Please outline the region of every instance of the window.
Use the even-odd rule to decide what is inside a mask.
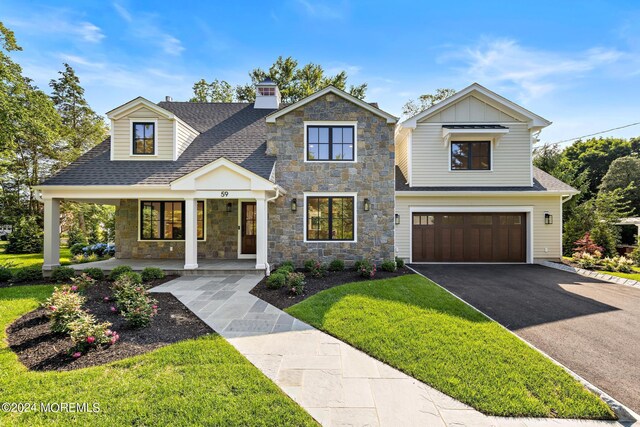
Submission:
[[[313,240],[354,241],[354,197],[307,197],[307,240]]]
[[[132,153],[136,155],[155,155],[155,123],[151,122],[136,122],[132,124],[133,128],[133,142]]]
[[[354,141],[354,126],[307,126],[307,161],[353,161],[355,156]]]
[[[435,223],[435,218],[433,215],[421,214],[414,214],[413,217],[413,225],[434,225]]]
[[[184,240],[185,208],[185,201],[142,201],[140,212],[141,216],[140,221],[141,230],[140,237],[143,240]],[[205,220],[204,205],[204,201],[197,201],[197,240],[204,240],[204,226]]]
[[[275,87],[259,87],[258,90],[260,95],[263,96],[275,96]]]
[[[469,142],[451,142],[451,170],[490,170],[490,141],[471,141]]]

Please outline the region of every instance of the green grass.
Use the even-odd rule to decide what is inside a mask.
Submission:
[[[19,363],[16,354],[6,347],[5,328],[15,319],[34,308],[51,293],[52,286],[26,286],[0,289],[0,402],[78,402],[99,403],[100,413],[55,413],[29,412],[21,414],[0,412],[0,425],[42,426],[47,425],[73,426],[166,425],[218,425],[231,426],[316,425],[315,421],[300,407],[292,401],[220,336],[211,335],[170,345],[149,353],[102,366],[66,372],[31,372]]]
[[[615,416],[605,403],[585,388],[565,371],[499,325],[429,281],[418,275],[409,275],[390,279],[351,283],[321,292],[287,309],[290,314],[358,348],[376,358],[487,414],[506,416],[520,416],[610,419]]]
[[[6,262],[10,262],[14,264],[12,270],[16,270],[18,268],[32,266],[41,266],[43,263],[43,253],[29,254],[6,254],[5,251],[6,241],[0,241],[0,264]],[[71,256],[69,248],[60,246],[60,261],[62,265],[70,264],[72,256]]]
[[[616,272],[606,271],[602,271],[601,273],[628,279],[637,280],[635,281],[640,281],[640,273],[636,272],[637,273],[626,273]],[[633,269],[637,271],[637,267]]]

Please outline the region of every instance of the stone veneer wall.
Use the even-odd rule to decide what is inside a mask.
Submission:
[[[268,124],[267,154],[276,155],[275,181],[287,191],[286,195],[269,204],[268,263],[275,264],[289,259],[300,265],[307,259],[311,258],[327,262],[334,258],[340,258],[350,264],[364,257],[378,261],[394,258],[394,125],[387,124],[386,120],[334,94],[328,94],[277,119],[276,124]],[[356,208],[357,216],[357,242],[304,242],[304,192],[357,192]],[[304,163],[304,121],[321,121],[357,121],[357,163]],[[363,212],[363,198],[369,198],[372,210]],[[292,197],[297,199],[298,209],[293,213],[290,208]]]
[[[148,258],[171,259],[184,259],[184,241],[138,241],[138,230],[140,221],[138,214],[138,200],[122,199],[116,210],[116,230],[115,234],[116,252],[116,258]],[[220,200],[214,199],[206,201],[206,241],[198,241],[198,257],[202,259],[237,259],[238,237],[237,229],[238,223],[238,204],[236,200]],[[226,213],[226,204],[232,202],[232,212]]]

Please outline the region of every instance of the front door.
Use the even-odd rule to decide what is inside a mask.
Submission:
[[[241,254],[256,254],[256,202],[241,202]]]

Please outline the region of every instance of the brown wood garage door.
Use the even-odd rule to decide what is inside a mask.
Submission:
[[[412,262],[526,262],[526,214],[522,213],[413,213],[412,218]]]

